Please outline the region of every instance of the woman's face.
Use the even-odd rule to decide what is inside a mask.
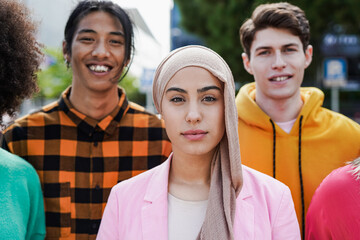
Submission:
[[[224,135],[225,126],[224,117],[224,107],[223,84],[214,76],[208,71],[199,67],[186,67],[176,73],[166,85],[164,94],[162,100],[162,116],[165,122],[166,130],[169,137],[172,143],[172,148],[175,155],[202,155],[210,157],[214,154],[214,150]]]

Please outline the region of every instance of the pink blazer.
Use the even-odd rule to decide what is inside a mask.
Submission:
[[[156,167],[135,177],[122,182],[113,187],[104,212],[97,238],[99,240],[125,239],[126,240],[168,240],[168,204],[167,200],[168,188],[168,179],[171,157],[171,155],[168,160]],[[235,240],[242,239],[250,240],[251,239],[282,239],[280,240],[300,239],[300,231],[291,195],[289,188],[280,182],[266,175],[245,166],[243,166],[243,172],[244,184],[240,194],[237,199],[236,212],[234,224],[234,236]]]

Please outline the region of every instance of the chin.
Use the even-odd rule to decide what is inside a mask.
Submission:
[[[282,100],[290,98],[295,95],[295,93],[297,92],[293,91],[287,90],[289,91],[285,91],[270,93],[269,96],[271,96],[272,99],[278,100]]]
[[[198,148],[200,147],[193,149],[190,151],[189,150],[189,154],[196,156],[200,156],[204,155],[213,154],[213,153],[215,149],[216,148]]]

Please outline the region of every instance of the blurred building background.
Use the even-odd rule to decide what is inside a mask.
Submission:
[[[234,74],[237,89],[247,82],[252,81],[252,77],[243,70],[240,54],[242,52],[237,30],[256,5],[266,1],[244,0],[230,0],[226,5],[223,1],[201,0],[195,2],[183,0],[163,0],[113,0],[129,12],[135,26],[135,55],[127,78],[120,83],[126,89],[130,100],[134,101],[144,106],[151,111],[155,111],[152,104],[151,89],[152,80],[155,69],[162,59],[169,51],[185,45],[195,44],[206,45],[222,55],[229,64]],[[303,86],[314,86],[323,90],[325,94],[324,106],[344,114],[360,123],[360,38],[358,30],[344,27],[350,22],[356,22],[352,26],[357,26],[356,21],[360,21],[349,15],[345,17],[339,16],[343,12],[354,10],[357,5],[342,5],[345,10],[340,12],[336,0],[331,0],[326,2],[316,1],[317,5],[310,5],[302,1],[290,0],[290,2],[303,8],[310,21],[312,40],[314,47],[314,59],[310,67],[306,72]],[[61,49],[65,24],[70,12],[79,0],[22,0],[34,11],[33,17],[40,22],[39,41],[46,45],[48,57],[44,65],[44,71],[40,75],[40,86],[42,90],[39,96],[23,104],[20,115],[28,113],[57,98],[59,94],[71,81],[71,73],[66,70],[61,53]],[[49,66],[60,65],[49,72]],[[53,73],[63,72],[65,76],[59,76]],[[342,20],[343,25],[335,23],[338,19]],[[54,56],[54,52],[58,51],[58,56]],[[328,21],[327,16],[332,20]]]

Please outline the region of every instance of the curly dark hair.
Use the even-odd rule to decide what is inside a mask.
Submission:
[[[12,117],[23,100],[32,96],[32,94],[38,90],[37,85],[37,77],[36,73],[42,60],[43,54],[41,50],[42,45],[37,42],[36,37],[37,26],[30,17],[30,12],[26,6],[17,0],[0,0],[0,87],[0,124],[2,124],[1,116],[6,113]]]

